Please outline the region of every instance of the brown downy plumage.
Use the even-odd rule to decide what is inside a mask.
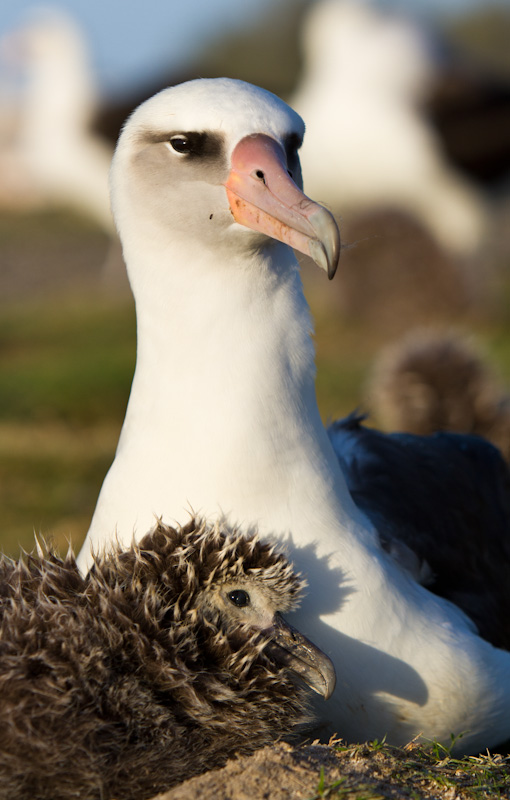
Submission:
[[[192,521],[180,530],[159,525],[137,545],[96,558],[89,576],[81,577],[71,553],[63,560],[52,552],[32,554],[17,562],[4,558],[0,565],[0,798],[7,800],[146,798],[204,770],[224,764],[235,753],[248,754],[308,720],[304,688],[291,674],[293,655],[282,649],[284,622],[275,612],[294,608],[303,584],[286,559],[274,547],[230,529],[225,531]],[[297,653],[298,672],[315,671],[310,684],[318,685],[331,663],[303,639],[314,663],[304,667]],[[289,668],[275,662],[283,651]]]
[[[488,439],[500,449],[506,460],[510,461],[510,396],[502,387],[497,376],[483,355],[469,339],[458,333],[423,329],[416,329],[382,351],[373,368],[367,391],[367,406],[385,430],[400,431],[424,435],[442,431],[476,434]]]

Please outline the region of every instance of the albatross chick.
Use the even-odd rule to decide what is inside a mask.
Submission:
[[[257,538],[192,522],[177,530],[160,524],[137,545],[122,553],[117,549],[96,558],[88,577],[82,578],[71,553],[63,561],[54,553],[31,555],[17,562],[4,558],[0,564],[0,799],[5,800],[46,800],[129,798],[144,799],[206,769],[223,765],[234,753],[248,754],[309,720],[305,690],[295,673],[326,698],[334,689],[334,671],[330,660],[283,620],[279,613],[295,607],[304,583],[280,552]]]

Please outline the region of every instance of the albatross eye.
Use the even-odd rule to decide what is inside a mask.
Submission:
[[[228,598],[235,606],[240,607],[247,607],[250,603],[250,598],[247,592],[240,590],[235,590],[228,593]]]
[[[192,148],[192,144],[190,140],[187,136],[181,135],[178,135],[171,137],[170,142],[171,147],[178,153],[185,154],[191,152]]]
[[[221,158],[223,150],[223,139],[221,135],[214,132],[194,131],[186,131],[182,132],[167,132],[160,140],[159,136],[155,141],[164,141],[167,148],[188,159],[200,159],[213,161]]]

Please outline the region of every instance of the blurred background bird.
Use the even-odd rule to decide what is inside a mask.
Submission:
[[[255,4],[230,0],[178,8],[164,4],[148,14],[143,3],[90,4],[82,0],[60,0],[47,10],[22,0],[0,11],[0,503],[4,550],[16,556],[20,544],[31,549],[34,528],[64,546],[69,535],[77,551],[88,526],[104,473],[113,457],[134,367],[135,337],[134,310],[110,213],[107,188],[109,162],[121,125],[134,107],[161,88],[192,78],[227,75],[259,84],[289,101],[304,117],[308,129],[302,153],[305,191],[328,205],[340,221],[344,250],[335,282],[327,285],[302,259],[306,292],[316,321],[319,405],[324,418],[341,416],[358,406],[387,430],[411,428],[410,418],[425,431],[461,425],[489,437],[509,426],[503,421],[484,428],[466,408],[466,382],[479,386],[479,395],[507,414],[510,379],[510,54],[510,5],[504,0],[431,2],[427,0],[268,0]],[[439,418],[422,399],[433,397],[455,412]],[[418,396],[422,419],[405,405]],[[508,457],[507,433],[496,442]],[[466,378],[465,365],[472,364],[474,378]],[[420,365],[409,366],[409,353]]]
[[[290,102],[307,122],[307,133],[301,156],[302,167],[311,196],[320,197],[341,213],[370,211],[385,208],[411,215],[448,253],[469,254],[481,244],[488,223],[482,194],[455,170],[443,153],[440,140],[425,112],[424,102],[436,72],[431,44],[423,31],[403,18],[357,0],[325,0],[314,5],[303,26],[304,72],[296,93]]]
[[[89,217],[108,233],[113,232],[108,190],[108,173],[113,151],[112,146],[93,131],[92,124],[97,107],[96,90],[88,61],[87,47],[80,30],[71,19],[56,11],[39,14],[3,39],[4,58],[23,84],[11,137],[11,147],[4,150],[4,179],[2,187],[3,202],[8,209],[12,197],[26,210],[50,207],[68,208]],[[23,197],[21,186],[27,187],[27,195]]]

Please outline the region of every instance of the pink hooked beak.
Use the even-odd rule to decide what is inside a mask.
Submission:
[[[240,224],[287,244],[310,257],[327,272],[329,279],[334,278],[340,253],[340,236],[335,220],[328,210],[309,199],[298,187],[289,175],[284,151],[275,140],[265,134],[254,134],[243,138],[236,146],[232,154],[230,174],[224,184],[233,217]]]

